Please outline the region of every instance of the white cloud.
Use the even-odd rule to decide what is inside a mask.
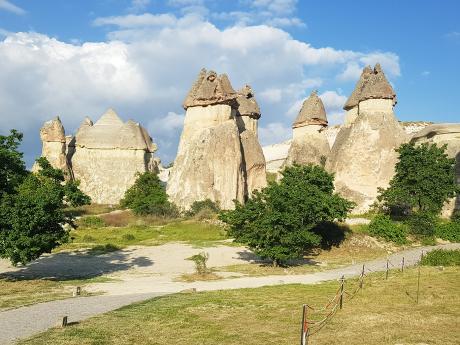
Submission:
[[[313,88],[337,89],[335,76],[350,63],[363,64],[361,60],[373,54],[346,50],[337,50],[331,47],[316,47],[294,39],[284,30],[266,25],[248,26],[232,26],[221,29],[199,16],[191,14],[179,17],[170,14],[158,15],[149,14],[136,16],[131,14],[123,17],[96,18],[95,25],[116,25],[106,42],[69,44],[37,33],[6,33],[6,38],[0,42],[0,129],[16,128],[25,132],[27,138],[31,138],[29,150],[37,155],[40,149],[38,131],[43,122],[60,114],[68,133],[74,132],[86,114],[95,120],[107,107],[114,107],[124,119],[131,117],[149,128],[160,149],[158,154],[171,160],[174,156],[183,121],[181,103],[202,66],[228,75],[236,90],[248,82],[254,89],[262,111],[260,124],[262,142],[266,143],[288,138],[291,134],[290,126],[292,119],[285,116],[296,101],[305,98]],[[377,53],[393,59],[399,72],[398,58],[393,53]]]
[[[259,126],[258,134],[261,145],[266,146],[264,145],[269,145],[282,142],[287,140],[292,137],[292,132],[291,128],[286,126],[284,123],[279,122],[269,123],[265,126]]]
[[[426,70],[422,72],[421,71],[421,75],[424,77],[426,77],[430,75],[431,73],[432,72]]]
[[[5,10],[12,13],[19,15],[23,15],[27,12],[23,9],[15,5],[9,1],[5,0],[0,0],[0,10]]]
[[[324,105],[327,112],[339,109],[342,109],[347,99],[347,97],[343,95],[341,95],[334,91],[327,91],[323,93],[319,95],[319,96],[323,102]]]
[[[297,0],[253,0],[251,5],[259,10],[266,10],[274,13],[280,15],[288,15],[294,12],[296,8]]]
[[[96,26],[114,25],[120,28],[135,28],[153,26],[165,27],[166,26],[171,26],[177,23],[177,19],[174,15],[168,14],[160,14],[156,15],[148,13],[138,15],[133,15],[104,17],[100,17],[95,19],[93,23]]]
[[[128,10],[134,12],[139,12],[143,11],[147,8],[151,1],[152,0],[132,0],[131,3],[130,8],[129,6]]]

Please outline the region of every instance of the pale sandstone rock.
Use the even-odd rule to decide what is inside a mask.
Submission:
[[[57,117],[52,120],[46,122],[40,130],[40,136],[42,143],[42,152],[41,156],[46,158],[53,167],[62,170],[67,178],[71,178],[66,156],[66,141],[65,130],[59,117]],[[31,170],[35,172],[39,170],[39,166],[36,162]]]
[[[307,100],[305,100],[299,113],[293,124],[293,138],[292,143],[285,161],[284,166],[292,166],[294,163],[302,165],[311,163],[318,165],[324,165],[330,153],[330,147],[326,136],[324,130],[327,126],[327,119],[324,106],[316,91],[313,91]]]
[[[254,190],[264,188],[266,184],[265,160],[262,149],[257,139],[257,123],[260,116],[260,111],[251,88],[247,85],[237,94],[233,89],[226,75],[218,75],[214,72],[203,69],[188,94],[183,105],[186,110],[183,131],[181,136],[176,159],[169,175],[167,192],[173,202],[183,209],[188,209],[194,201],[210,199],[216,202],[224,209],[230,209],[234,207],[233,199],[244,202]]]
[[[250,197],[255,190],[260,190],[267,186],[266,173],[266,164],[262,149],[257,139],[258,121],[261,115],[260,110],[251,87],[249,85],[245,85],[242,90],[238,92],[237,103],[236,122],[239,130],[244,164],[245,178],[245,196]]]
[[[106,204],[117,204],[123,197],[127,189],[135,183],[137,172],[153,171],[157,168],[153,156],[156,147],[144,128],[137,123],[130,121],[124,123],[113,110],[109,109],[94,125],[88,118],[82,123],[74,138],[68,143],[69,152],[74,178],[80,181],[80,189],[90,196],[93,203]]]
[[[397,154],[394,150],[407,140],[406,134],[395,117],[392,109],[395,102],[395,95],[378,64],[363,84],[357,84],[361,89],[356,96],[359,100],[357,116],[351,124],[342,127],[338,134],[331,151],[330,157],[327,163],[327,169],[335,174],[335,184],[337,191],[357,204],[354,213],[366,212],[376,199],[379,187],[386,188],[394,174],[394,167],[397,161]]]
[[[438,146],[447,145],[446,152],[449,157],[456,159],[456,165],[455,169],[456,177],[456,181],[460,186],[460,123],[447,123],[443,124],[433,124],[426,127],[422,130],[418,132],[412,137],[411,142],[416,143],[436,143]],[[446,217],[450,217],[455,210],[460,210],[460,196],[457,197],[450,200],[444,207],[442,211],[442,216]]]
[[[194,201],[209,199],[218,203],[222,209],[230,209],[234,207],[233,200],[244,201],[245,188],[243,159],[238,128],[234,119],[235,111],[228,105],[222,104],[187,108],[184,124],[184,128],[180,141],[178,152],[168,180],[167,192],[171,200],[182,209],[188,209]],[[203,118],[209,120],[204,122],[202,128],[197,128],[195,120],[200,114],[204,114]],[[209,115],[215,114],[214,119]]]
[[[288,140],[277,144],[267,145],[262,147],[263,152],[266,162],[266,168],[267,172],[272,173],[276,173],[280,171],[288,154],[288,152],[292,142],[292,138]]]

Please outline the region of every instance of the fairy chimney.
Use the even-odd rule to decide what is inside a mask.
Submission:
[[[330,152],[330,148],[324,130],[328,124],[326,114],[322,100],[318,97],[316,89],[310,95],[304,102],[300,111],[292,126],[293,130],[293,138],[284,166],[289,166],[295,164],[301,165],[310,163],[320,165],[324,165]]]
[[[353,93],[348,100],[345,106],[349,120],[347,124],[341,128],[334,143],[327,164],[327,169],[335,174],[335,181],[336,189],[343,195],[357,204],[354,213],[366,212],[376,199],[379,187],[386,188],[394,174],[394,168],[397,161],[397,154],[394,150],[407,140],[406,134],[393,113],[393,107],[396,103],[396,96],[394,90],[388,82],[379,64],[372,70],[366,66]]]

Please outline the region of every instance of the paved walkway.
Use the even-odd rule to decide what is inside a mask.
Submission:
[[[179,292],[184,289],[195,288],[199,291],[246,288],[253,288],[270,285],[289,284],[294,283],[311,284],[329,280],[339,279],[343,275],[349,277],[358,276],[361,272],[363,262],[343,268],[302,275],[295,275],[235,278],[216,281],[187,283],[169,282],[164,282],[137,289],[133,285],[133,293],[74,298],[37,304],[7,311],[0,313],[0,344],[10,344],[20,338],[26,338],[55,326],[64,315],[69,317],[69,322],[77,322],[121,307],[129,304],[169,293]],[[460,248],[460,244],[447,244],[435,246],[415,248],[389,256],[390,263],[398,268],[404,256],[406,267],[417,263],[423,250],[427,252],[437,248],[454,249]],[[386,267],[386,258],[365,262],[366,268],[375,271],[384,271]],[[125,287],[122,291],[126,291]]]

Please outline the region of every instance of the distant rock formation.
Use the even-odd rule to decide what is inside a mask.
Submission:
[[[261,171],[265,172],[265,163],[260,145],[257,141],[257,120],[261,115],[250,88],[244,88],[242,93],[238,94],[233,89],[228,78],[225,74],[218,76],[215,72],[202,69],[186,98],[183,105],[186,112],[183,131],[181,135],[177,156],[171,171],[167,187],[167,192],[173,202],[183,209],[188,209],[194,201],[210,199],[216,202],[224,209],[230,209],[234,207],[233,199],[242,202],[253,189],[263,185],[261,178]]]
[[[433,124],[426,127],[422,130],[418,132],[412,137],[411,142],[416,143],[425,143],[425,142],[438,144],[438,146],[447,145],[446,152],[450,158],[456,158],[456,164],[455,170],[456,178],[456,182],[460,185],[460,123],[444,123],[442,124]],[[441,214],[446,217],[450,217],[455,210],[460,210],[460,196],[457,196],[445,205]]]
[[[267,185],[266,174],[266,167],[265,158],[261,147],[257,137],[258,127],[258,120],[261,115],[260,109],[255,99],[254,93],[249,85],[245,85],[242,90],[238,92],[237,103],[236,121],[239,131],[244,163],[245,179],[245,196],[248,197],[256,190],[260,190]]]
[[[327,118],[322,100],[317,96],[317,91],[313,91],[309,97],[305,100],[299,113],[292,126],[293,130],[293,138],[284,166],[292,166],[294,163],[302,165],[311,163],[324,166],[330,153],[330,149],[328,141],[324,131],[328,124]]]
[[[54,167],[67,170],[71,178],[79,180],[81,190],[90,196],[93,203],[104,204],[118,204],[125,192],[135,181],[137,172],[155,171],[157,164],[153,157],[156,147],[146,130],[139,124],[131,120],[123,123],[114,110],[110,109],[94,124],[88,117],[83,121],[75,136],[65,136],[63,125],[58,118],[46,123],[40,132],[44,148],[42,155],[46,157]]]
[[[281,170],[288,153],[292,142],[292,138],[288,140],[280,143],[269,145],[263,146],[262,149],[265,157],[266,163],[266,168],[267,172],[272,173],[277,173]]]
[[[362,213],[368,210],[371,205],[376,199],[379,187],[386,188],[394,173],[394,167],[397,161],[397,154],[394,150],[407,140],[407,136],[393,113],[393,107],[396,103],[396,94],[388,82],[379,64],[378,63],[372,71],[369,66],[365,68],[352,94],[348,100],[344,108],[347,112],[347,122],[340,130],[332,148],[330,157],[327,164],[327,169],[335,174],[335,185],[339,193],[356,203],[355,213]]]
[[[66,156],[66,141],[65,130],[59,117],[55,117],[54,119],[46,122],[40,130],[40,138],[42,142],[42,152],[41,156],[47,159],[53,167],[60,169],[64,172],[66,178],[69,179],[71,178],[69,167]],[[35,172],[40,168],[36,162],[31,170]]]

